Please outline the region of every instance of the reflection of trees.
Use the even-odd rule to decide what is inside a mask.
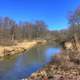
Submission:
[[[36,63],[40,63],[40,64],[44,62],[45,60],[44,54],[45,48],[44,46],[38,46],[32,49],[28,52],[27,51],[27,55],[26,53],[23,57],[24,58],[22,63],[24,64],[22,65],[30,64],[28,65]]]
[[[2,75],[6,74],[12,69],[13,69],[14,66],[16,62],[16,58],[18,57],[13,56],[12,58],[6,59],[2,61],[0,61],[0,74]]]

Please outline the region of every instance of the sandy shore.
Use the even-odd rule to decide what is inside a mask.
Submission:
[[[25,41],[18,43],[17,41],[16,45],[12,46],[0,46],[0,57],[2,57],[8,55],[12,55],[17,53],[21,53],[22,52],[30,49],[34,46],[38,44],[38,42],[43,43],[47,42],[45,40],[41,41],[43,40],[39,40],[27,41],[25,39]]]

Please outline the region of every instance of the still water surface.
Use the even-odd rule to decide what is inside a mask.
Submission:
[[[59,53],[60,52],[60,48],[56,48],[56,47],[49,45],[45,45],[47,46],[38,46],[32,49],[28,52],[26,52],[20,55],[14,56],[10,58],[5,59],[2,61],[0,61],[0,80],[21,80],[23,78],[28,77],[32,73],[38,70],[44,66],[46,64],[50,62],[53,55]]]

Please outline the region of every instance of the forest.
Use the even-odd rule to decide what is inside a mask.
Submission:
[[[55,42],[53,41],[60,43],[63,41],[68,41],[74,38],[75,34],[79,40],[80,39],[80,35],[79,37],[80,31],[80,7],[78,7],[74,12],[70,12],[67,18],[69,26],[68,25],[68,29],[58,30],[60,31],[55,30],[51,31],[48,29],[48,25],[43,21],[42,20],[38,20],[32,23],[33,22],[26,22],[28,21],[22,22],[21,21],[18,23],[12,19],[8,17],[0,17],[0,44],[3,45],[9,45],[13,44],[14,41],[17,40],[19,41],[27,39],[27,40],[40,39],[45,39],[51,42]]]

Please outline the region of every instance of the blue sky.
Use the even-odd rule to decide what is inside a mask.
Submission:
[[[36,20],[42,20],[47,24],[49,29],[51,30],[55,30],[66,29],[68,26],[68,21],[67,19],[69,11],[74,11],[80,4],[80,0],[0,0],[0,16],[7,16],[17,21],[17,22],[20,21],[30,21],[32,22]]]

